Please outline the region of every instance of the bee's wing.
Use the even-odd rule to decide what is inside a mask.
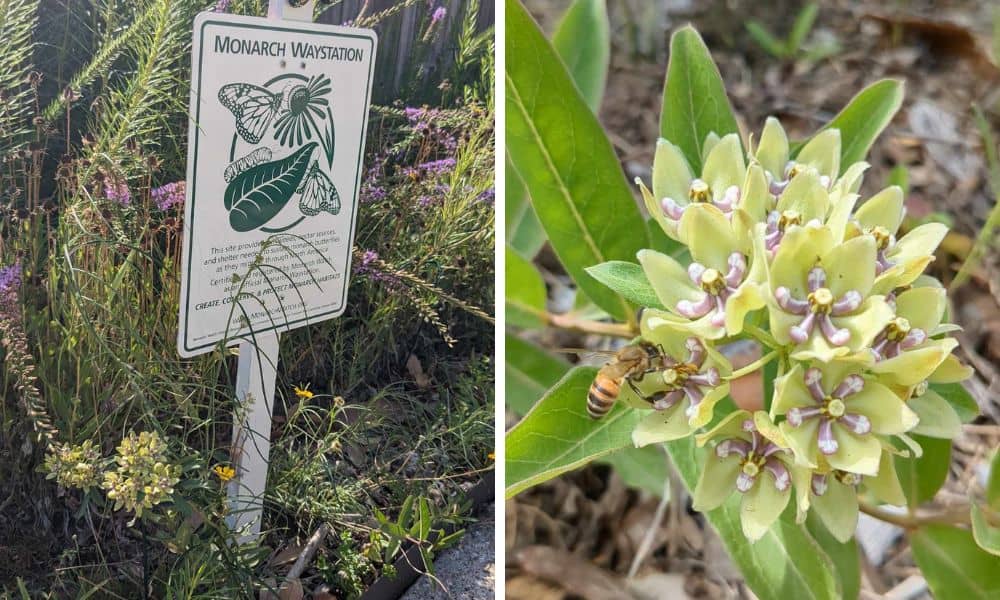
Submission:
[[[219,92],[219,101],[236,116],[237,131],[247,142],[255,144],[260,141],[278,110],[280,96],[276,95],[268,89],[248,83],[235,83],[223,86]]]

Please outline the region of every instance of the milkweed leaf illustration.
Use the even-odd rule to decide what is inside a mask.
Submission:
[[[233,229],[240,232],[248,232],[263,226],[282,209],[296,192],[304,176],[317,143],[313,142],[304,146],[288,157],[278,160],[257,165],[235,176],[228,185],[224,197],[224,206],[229,211],[230,223]]]

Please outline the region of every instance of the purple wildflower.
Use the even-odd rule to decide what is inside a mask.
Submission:
[[[151,198],[160,210],[165,212],[173,207],[182,205],[185,199],[186,193],[186,185],[185,181],[176,181],[153,189],[150,193]]]
[[[225,13],[229,11],[231,0],[217,0],[214,10],[214,12],[219,13]]]
[[[492,186],[482,192],[477,196],[477,200],[484,202],[493,203],[495,202],[495,187]]]
[[[444,6],[440,6],[436,8],[432,14],[431,21],[431,27],[437,23],[443,19],[447,14],[447,10]]]
[[[20,286],[21,282],[21,266],[19,261],[9,266],[0,268],[0,296],[6,296],[15,293]]]
[[[131,199],[131,194],[127,183],[123,181],[112,181],[110,180],[105,182],[104,187],[105,197],[110,200],[115,201],[124,206],[130,205]]]
[[[447,173],[454,169],[456,165],[456,162],[454,158],[445,158],[440,160],[430,161],[417,165],[417,169],[437,175],[442,175]]]

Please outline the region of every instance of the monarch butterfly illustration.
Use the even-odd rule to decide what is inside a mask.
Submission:
[[[341,206],[339,195],[334,185],[327,176],[319,169],[318,162],[313,162],[304,178],[302,183],[297,192],[302,194],[299,204],[300,211],[307,216],[314,216],[323,211],[335,215],[339,213]]]
[[[228,165],[224,172],[224,178],[226,182],[230,182],[235,176],[257,165],[271,160],[272,156],[272,151],[266,147],[261,147],[238,159]]]
[[[265,88],[247,83],[234,83],[223,86],[220,90],[218,96],[220,101],[236,118],[236,128],[243,139],[252,144],[258,143],[281,107],[283,93],[276,94]]]

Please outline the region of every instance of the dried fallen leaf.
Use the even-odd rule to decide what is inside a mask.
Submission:
[[[419,389],[427,389],[430,385],[431,382],[429,377],[425,374],[420,361],[414,354],[411,354],[406,363],[406,369],[414,380]]]
[[[304,593],[302,585],[299,579],[295,578],[286,581],[281,588],[278,595],[278,600],[302,600],[304,597]]]

